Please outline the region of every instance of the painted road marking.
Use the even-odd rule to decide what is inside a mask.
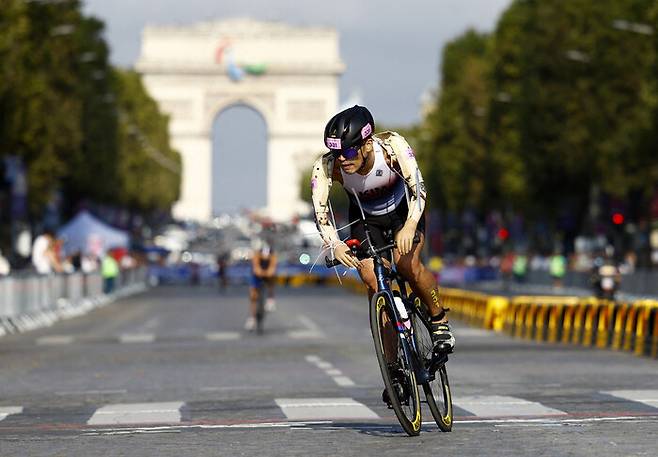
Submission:
[[[205,422],[201,424],[187,424],[146,427],[133,427],[107,428],[92,430],[86,429],[82,436],[145,434],[152,433],[170,433],[178,431],[191,430],[251,429],[278,429],[304,430],[325,429],[330,430],[343,429],[353,429],[353,424],[342,424],[331,421],[304,421],[264,422],[256,423],[252,422],[225,424],[214,424]],[[605,422],[622,422],[653,423],[658,420],[658,416],[611,416],[609,417],[575,418],[517,419],[467,419],[455,418],[455,422],[463,425],[480,424],[490,424],[496,427],[554,427],[560,425]],[[392,424],[372,423],[359,424],[359,430],[390,430]],[[425,427],[436,427],[436,423],[432,420],[421,423]]]
[[[184,404],[184,402],[164,402],[162,403],[143,403],[121,404],[107,405],[97,409],[93,415],[86,423],[90,425],[143,424],[181,422],[181,416],[180,409]]]
[[[124,389],[115,389],[113,390],[110,389],[106,390],[89,390],[67,391],[58,391],[54,393],[59,396],[78,395],[105,395],[120,394],[124,394],[128,392]]]
[[[235,340],[240,338],[241,334],[238,332],[212,332],[210,333],[206,333],[205,338],[210,341],[220,341]]]
[[[63,345],[70,344],[74,341],[74,337],[69,335],[53,335],[49,336],[39,337],[36,342],[37,345]]]
[[[343,376],[332,376],[333,380],[340,386],[342,387],[346,387],[355,386],[355,384],[349,377]]]
[[[306,361],[315,365],[322,370],[333,379],[335,383],[342,387],[346,387],[355,386],[355,383],[348,377],[343,375],[343,373],[339,370],[334,368],[334,366],[330,363],[325,361],[316,355],[307,355],[305,358]]]
[[[119,340],[122,343],[152,343],[155,339],[155,335],[148,333],[135,333],[133,334],[124,334],[120,335]]]
[[[263,390],[263,391],[272,389],[272,386],[209,386],[205,387],[201,387],[199,391],[206,392],[212,392],[233,391],[244,391],[259,390]]]
[[[295,339],[316,339],[325,338],[325,336],[318,326],[318,325],[309,318],[302,315],[297,317],[305,329],[299,330],[292,330],[287,332],[289,337]]]
[[[23,413],[23,409],[22,405],[17,407],[0,407],[0,421],[4,420],[6,418],[10,415]]]
[[[289,420],[319,420],[342,419],[376,419],[380,417],[373,411],[364,405],[351,398],[308,398],[304,399],[283,398],[274,400]]]
[[[612,391],[602,391],[601,393],[610,395],[619,398],[636,402],[642,403],[651,407],[658,408],[658,390],[616,390]]]
[[[453,404],[479,417],[523,416],[558,415],[566,415],[567,413],[553,408],[547,407],[539,403],[526,400],[520,398],[494,395],[495,396],[469,396],[453,398]]]

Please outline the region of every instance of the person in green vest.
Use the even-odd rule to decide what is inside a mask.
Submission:
[[[515,255],[512,267],[512,272],[516,282],[521,283],[525,282],[527,273],[528,263],[528,259],[525,253],[519,253]]]
[[[102,260],[101,267],[101,273],[103,280],[103,292],[108,295],[114,291],[116,279],[119,274],[119,265],[116,259],[112,255],[112,251],[107,251],[104,256]]]
[[[553,281],[553,286],[560,289],[563,285],[563,280],[566,273],[566,259],[561,253],[556,250],[554,254],[550,257],[549,268],[550,275]]]

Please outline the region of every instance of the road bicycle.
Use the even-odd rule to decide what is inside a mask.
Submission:
[[[266,307],[267,283],[268,279],[264,278],[260,278],[259,284],[256,289],[258,296],[256,304],[256,311],[255,315],[256,325],[256,333],[260,335],[263,334],[264,328],[264,322],[267,311]]]
[[[407,282],[397,271],[395,265],[384,260],[382,254],[389,252],[396,247],[395,242],[390,242],[385,246],[375,249],[370,242],[367,248],[363,248],[359,240],[352,239],[345,242],[358,259],[373,258],[378,290],[370,300],[370,324],[376,354],[389,402],[405,432],[411,436],[419,435],[421,427],[421,403],[418,385],[423,387],[426,402],[440,430],[447,432],[452,430],[453,416],[452,399],[446,367],[448,353],[435,352],[431,336],[430,316],[425,305],[414,293],[407,294]],[[395,358],[395,362],[389,363],[385,352],[384,335],[385,331],[397,333],[396,354],[389,354],[388,360]],[[340,264],[337,260],[326,257],[325,263],[328,269]],[[366,236],[370,239],[366,224]],[[392,232],[388,237],[392,240]]]

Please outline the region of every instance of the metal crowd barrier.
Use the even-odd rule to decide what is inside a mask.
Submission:
[[[68,274],[38,275],[34,274],[24,275],[11,275],[0,279],[0,336],[52,324],[59,319],[82,314],[93,308],[107,303],[117,297],[144,290],[146,285],[146,268],[135,268],[122,271],[115,281],[114,292],[109,296],[103,293],[103,279],[99,272],[87,274],[79,272]]]

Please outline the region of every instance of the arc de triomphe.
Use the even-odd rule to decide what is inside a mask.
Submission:
[[[304,206],[299,196],[300,175],[325,148],[321,139],[325,123],[336,111],[338,104],[338,78],[345,67],[339,56],[337,32],[332,28],[294,27],[280,23],[262,22],[246,19],[234,19],[186,26],[147,26],[143,32],[141,54],[135,69],[142,74],[145,86],[162,110],[170,116],[169,128],[172,146],[181,153],[183,162],[181,198],[174,207],[175,217],[207,221],[212,217],[212,129],[214,120],[220,112],[234,105],[245,105],[259,112],[267,125],[267,210],[271,214],[284,218],[294,215]],[[244,157],[245,167],[254,164],[246,152]]]

